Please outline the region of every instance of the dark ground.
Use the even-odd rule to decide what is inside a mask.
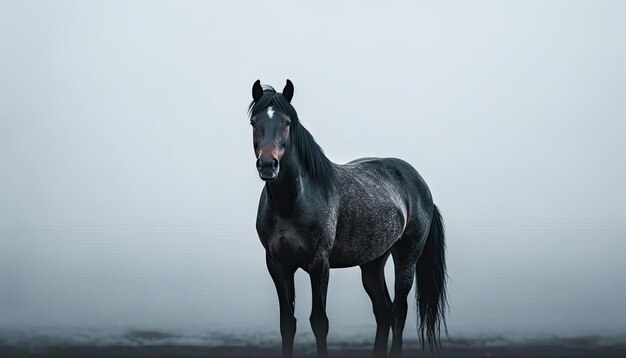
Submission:
[[[512,343],[497,345],[486,345],[479,341],[456,339],[438,352],[434,354],[423,352],[414,345],[404,350],[403,357],[438,357],[442,358],[451,357],[626,357],[626,343],[615,343],[607,342],[599,337],[578,337],[580,338],[539,340],[516,344]],[[24,348],[0,346],[0,357],[92,358],[111,357],[115,358],[162,357],[174,358],[211,357],[280,357],[279,347],[231,346],[205,347],[199,346],[172,345],[150,346],[81,346],[51,347],[35,350]],[[370,347],[365,345],[346,345],[331,346],[329,352],[330,357],[367,358],[371,356]],[[314,346],[297,347],[295,358],[315,357]]]

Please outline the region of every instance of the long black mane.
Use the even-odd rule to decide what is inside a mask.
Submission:
[[[295,109],[283,95],[270,86],[263,86],[263,96],[257,101],[251,102],[248,110],[249,116],[253,116],[265,110],[271,106],[277,110],[289,116],[292,122],[290,134],[292,143],[295,147],[295,152],[303,168],[306,175],[327,194],[331,193],[337,186],[337,178],[332,163],[326,156],[321,148],[307,129],[301,124]]]

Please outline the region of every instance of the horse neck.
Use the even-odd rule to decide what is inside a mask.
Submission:
[[[275,180],[266,183],[267,191],[273,206],[280,214],[290,214],[294,212],[297,201],[301,195],[303,180],[301,169],[294,153],[287,153],[281,162],[279,174]]]

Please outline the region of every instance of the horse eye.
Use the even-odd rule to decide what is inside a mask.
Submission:
[[[255,121],[250,121],[250,125],[254,128],[255,128]]]
[[[285,126],[288,127],[289,127],[291,123],[289,120],[285,122]]]

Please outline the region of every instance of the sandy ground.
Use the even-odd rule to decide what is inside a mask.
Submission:
[[[164,345],[162,346],[108,346],[102,347],[84,346],[51,347],[36,350],[5,346],[0,348],[0,357],[25,357],[76,358],[91,357],[95,358],[106,357],[120,358],[153,357],[185,358],[198,357],[280,357],[280,351],[278,347],[234,346],[221,346],[211,347],[176,345]],[[458,340],[434,354],[427,353],[415,348],[405,349],[403,356],[408,357],[561,357],[626,357],[626,343],[615,343],[605,344],[600,342],[593,338],[563,339],[545,340],[532,343],[501,345],[488,347],[474,342]],[[370,346],[351,345],[343,347],[331,347],[329,351],[330,357],[362,358],[371,357]],[[306,346],[297,348],[294,356],[303,358],[308,357],[315,358],[314,346]]]

